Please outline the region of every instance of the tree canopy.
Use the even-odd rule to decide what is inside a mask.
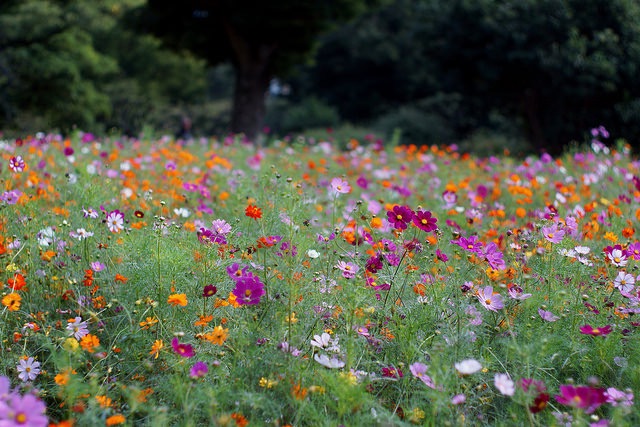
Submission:
[[[288,71],[295,65],[304,61],[316,44],[318,35],[339,23],[354,17],[375,1],[369,0],[190,0],[178,2],[171,0],[149,0],[147,4],[136,11],[131,20],[139,28],[148,30],[175,48],[188,50],[206,59],[211,65],[230,60],[235,69],[236,76],[231,124],[232,131],[243,132],[252,139],[261,129],[265,113],[264,97],[271,79]]]

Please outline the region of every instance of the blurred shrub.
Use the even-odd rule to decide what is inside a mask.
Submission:
[[[277,98],[270,100],[267,106],[267,112],[265,120],[265,125],[269,127],[272,132],[280,135],[300,131],[311,128],[324,128],[337,126],[340,122],[340,118],[336,109],[314,97],[303,98],[300,102],[293,103],[285,99]]]

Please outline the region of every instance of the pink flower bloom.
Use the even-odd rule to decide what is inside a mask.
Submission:
[[[508,396],[513,396],[515,393],[515,385],[514,381],[510,378],[508,374],[503,374],[500,373],[496,374],[495,373],[494,382],[495,387],[499,390],[501,394]]]
[[[580,333],[582,334],[596,336],[603,336],[607,335],[612,332],[612,327],[611,325],[607,325],[603,327],[597,328],[593,328],[591,325],[587,324],[580,328]]]
[[[351,187],[348,183],[348,182],[343,179],[339,177],[337,177],[332,179],[331,184],[330,182],[331,187],[336,195],[341,194],[346,194],[350,192],[351,191]]]
[[[338,262],[335,267],[343,272],[342,273],[342,274],[344,278],[350,279],[355,277],[357,272],[359,271],[359,267],[353,263],[349,262],[339,261]]]
[[[491,242],[486,245],[484,252],[485,259],[489,264],[492,269],[497,270],[504,270],[506,267],[505,261],[503,259],[503,254],[498,247],[494,242]]]
[[[419,362],[415,362],[409,366],[411,372],[413,376],[421,380],[424,384],[433,389],[436,389],[435,385],[430,377],[426,373],[428,366],[424,364]]]
[[[500,294],[494,294],[492,285],[487,287],[479,289],[477,293],[477,297],[481,304],[487,309],[496,312],[504,307],[504,303]]]
[[[124,227],[124,214],[117,209],[112,211],[107,214],[106,221],[108,227],[111,232],[116,233],[120,232]]]
[[[407,224],[412,221],[415,215],[413,211],[407,206],[401,206],[397,205],[393,207],[393,209],[387,212],[387,216],[390,224],[396,229],[403,230],[407,229]]]
[[[182,344],[180,343],[178,338],[174,337],[172,341],[172,347],[175,353],[183,357],[188,358],[193,357],[195,354],[192,346],[188,344]]]
[[[460,237],[456,240],[452,240],[451,243],[459,246],[466,251],[479,255],[483,255],[483,246],[482,242],[478,241],[477,237],[475,235],[468,238]]]
[[[417,227],[426,232],[430,232],[437,229],[437,218],[433,217],[431,211],[423,211],[419,210],[421,211],[416,212],[413,218],[413,222]]]
[[[555,396],[556,401],[561,404],[568,406],[585,410],[585,413],[589,414],[595,411],[600,406],[606,402],[605,390],[601,388],[597,388],[588,386],[579,386],[575,387],[571,385],[560,385],[560,394]]]
[[[518,300],[524,300],[529,298],[533,295],[532,294],[524,293],[523,289],[520,286],[516,285],[510,285],[512,286],[508,286],[508,294],[510,298]]]
[[[560,243],[563,239],[565,232],[564,230],[558,228],[557,223],[547,227],[543,227],[541,230],[543,235],[545,239],[552,243]]]
[[[266,292],[264,288],[264,285],[257,276],[244,276],[236,281],[236,285],[232,292],[236,296],[238,304],[243,305],[255,305],[259,303],[261,298]]]
[[[542,309],[538,309],[539,314],[542,319],[548,322],[554,322],[556,321],[560,318],[549,311],[546,311]]]
[[[634,396],[631,391],[626,392],[615,389],[617,388],[610,387],[604,392],[607,402],[614,406],[633,406],[633,402]]]
[[[629,257],[635,260],[640,260],[640,242],[635,242],[628,245],[626,252],[627,257]]]
[[[623,267],[627,265],[628,259],[627,253],[622,249],[621,245],[616,245],[613,247],[608,246],[604,251],[608,259],[615,267]]]
[[[205,376],[208,372],[208,367],[206,363],[201,361],[197,361],[191,368],[190,371],[190,377],[193,378],[199,378]]]
[[[9,167],[13,172],[18,173],[22,172],[26,166],[26,165],[22,157],[20,155],[18,156],[12,157],[9,161]]]
[[[451,403],[454,405],[459,405],[465,403],[466,399],[466,396],[463,394],[458,394],[454,396],[453,396],[451,400]]]

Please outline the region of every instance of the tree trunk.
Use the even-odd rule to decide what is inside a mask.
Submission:
[[[256,42],[242,35],[230,22],[226,21],[223,24],[234,54],[233,64],[235,68],[236,76],[231,122],[231,132],[244,133],[247,138],[255,142],[262,128],[266,111],[265,98],[272,75],[272,58],[276,49],[276,45]]]
[[[260,132],[263,126],[266,109],[265,98],[270,82],[271,76],[268,70],[270,55],[259,54],[251,57],[248,61],[238,61],[235,68],[236,75],[231,122],[231,132],[244,133],[247,138],[254,141]]]

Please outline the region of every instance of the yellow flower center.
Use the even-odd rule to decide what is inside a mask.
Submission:
[[[245,289],[245,297],[250,297],[251,295],[251,290],[247,289],[246,291]]]
[[[15,417],[15,421],[19,424],[25,424],[27,421],[27,417],[25,413],[21,412],[19,413],[17,413]]]

